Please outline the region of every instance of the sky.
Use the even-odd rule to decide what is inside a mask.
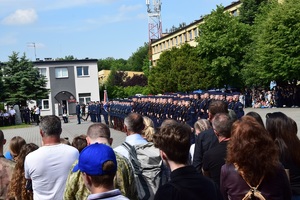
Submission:
[[[5,62],[9,60],[9,56],[14,52],[18,52],[20,56],[25,53],[28,59],[35,60],[35,57],[40,59],[49,58],[59,58],[71,55],[78,59],[91,58],[100,59],[104,59],[108,57],[128,59],[139,47],[143,46],[145,42],[148,42],[148,15],[147,11],[146,0],[0,0],[0,62]],[[161,8],[162,30],[170,29],[174,25],[175,27],[184,22],[189,24],[196,20],[200,19],[200,16],[208,14],[219,5],[227,6],[231,4],[233,0],[162,0]]]

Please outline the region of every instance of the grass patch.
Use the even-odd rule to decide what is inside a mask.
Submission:
[[[1,126],[0,129],[1,130],[15,129],[24,128],[32,127],[34,125],[30,124],[27,124],[23,123],[19,125],[4,126]]]

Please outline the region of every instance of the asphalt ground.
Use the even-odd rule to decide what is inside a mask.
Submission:
[[[34,143],[41,147],[41,137],[39,131],[39,127],[35,125],[31,125],[33,126],[27,128],[11,129],[3,130],[5,139],[8,140],[4,146],[4,152],[8,151],[8,145],[11,138],[15,136],[20,136],[25,139],[27,143]],[[77,125],[77,121],[75,116],[69,116],[69,123],[63,123],[62,119],[62,133],[61,138],[69,138],[69,141],[72,142],[73,138],[82,134],[86,134],[88,128],[93,122],[88,121],[84,121]],[[261,109],[245,108],[245,114],[251,111],[254,111],[260,114],[265,123],[265,117],[267,113],[278,112],[282,112],[296,121],[298,126],[298,130],[300,129],[300,108],[267,108]],[[113,148],[121,144],[125,140],[126,134],[122,132],[113,129],[109,129],[111,130],[111,137],[113,138],[113,142],[112,146]],[[300,137],[300,132],[298,131],[298,137]]]

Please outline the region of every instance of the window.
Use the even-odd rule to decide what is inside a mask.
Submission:
[[[91,96],[90,98],[91,94],[92,93],[80,93],[79,96],[79,103],[81,104],[85,104],[90,102],[91,100]]]
[[[194,29],[194,34],[195,38],[198,37],[198,28]]]
[[[41,76],[45,76],[46,78],[46,68],[39,68],[38,71],[39,69],[39,73]]]
[[[178,36],[180,37],[180,45],[182,42],[182,35]]]
[[[55,70],[55,74],[56,78],[68,78],[68,69],[66,68],[56,68]]]
[[[239,11],[235,10],[230,13],[234,16],[238,16],[238,12]]]
[[[89,67],[87,66],[81,66],[77,67],[77,76],[89,76]]]
[[[189,31],[189,39],[192,40],[193,39],[192,36],[192,31]]]
[[[49,100],[48,99],[44,99],[43,101],[42,99],[42,108],[43,110],[48,109],[49,109]]]
[[[178,45],[178,38],[176,36],[176,45]]]

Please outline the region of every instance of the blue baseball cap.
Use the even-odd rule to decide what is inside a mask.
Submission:
[[[84,148],[80,154],[78,164],[74,167],[73,171],[77,171],[79,170],[89,175],[96,175],[94,176],[101,175],[105,175],[115,173],[117,170],[117,163],[115,154],[113,150],[110,146],[103,144],[95,143]],[[115,165],[113,169],[108,171],[104,171],[103,168],[103,164],[107,162],[108,161],[112,161]]]

